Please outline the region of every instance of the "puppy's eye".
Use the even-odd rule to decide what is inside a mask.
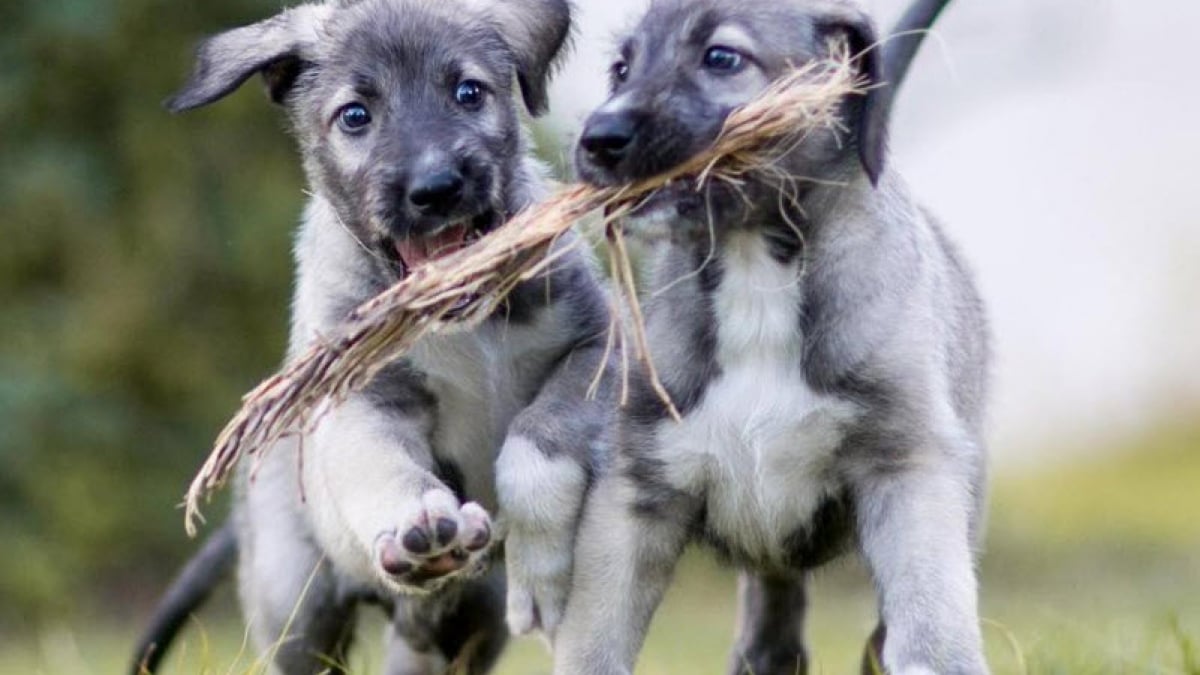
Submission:
[[[480,82],[476,80],[464,80],[455,87],[454,96],[456,103],[466,108],[478,108],[482,103],[485,91],[484,85]]]
[[[713,46],[706,51],[703,58],[703,64],[706,69],[725,72],[735,72],[741,68],[744,60],[742,55],[737,51],[731,48],[723,46]]]
[[[351,103],[341,108],[338,113],[337,120],[339,127],[344,131],[348,133],[356,133],[360,132],[371,122],[372,118],[369,112],[362,104],[356,103]]]
[[[629,73],[629,68],[628,63],[622,60],[612,64],[610,71],[613,81],[618,82],[624,82],[628,79]]]

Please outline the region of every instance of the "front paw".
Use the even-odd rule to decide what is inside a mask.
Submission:
[[[508,582],[506,619],[512,634],[523,635],[540,629],[552,641],[562,617],[570,585],[573,554],[573,538],[569,531],[556,536],[543,531],[523,531],[518,527],[511,527],[506,537],[505,552]]]
[[[460,505],[453,495],[443,489],[432,489],[422,495],[412,512],[401,519],[398,527],[381,533],[375,540],[375,566],[385,585],[399,592],[424,593],[436,590],[452,579],[472,575],[482,570],[492,538],[491,518],[482,507],[472,502]]]

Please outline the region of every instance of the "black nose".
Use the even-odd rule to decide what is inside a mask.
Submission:
[[[450,169],[429,173],[416,179],[409,189],[409,202],[424,215],[448,215],[459,203],[463,197],[464,178],[459,170]]]
[[[611,168],[618,164],[630,151],[637,132],[637,126],[632,116],[621,114],[606,114],[595,116],[590,119],[579,142],[592,162],[607,168]]]

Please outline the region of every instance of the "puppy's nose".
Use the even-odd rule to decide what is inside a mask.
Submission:
[[[626,156],[631,148],[637,131],[636,123],[630,115],[602,115],[593,117],[588,123],[580,140],[581,145],[587,153],[590,160],[596,164],[611,169]]]
[[[416,179],[410,187],[409,202],[424,215],[447,215],[457,206],[463,196],[464,180],[462,173],[458,170],[450,169],[426,174]]]

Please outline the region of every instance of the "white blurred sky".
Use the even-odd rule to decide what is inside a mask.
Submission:
[[[1085,449],[1174,415],[1200,414],[1200,184],[1200,95],[1192,31],[1200,22],[1200,4],[1191,0],[1006,0],[1002,2],[954,1],[922,51],[898,104],[892,132],[893,160],[925,203],[940,216],[973,263],[990,308],[997,345],[996,387],[991,425],[997,463],[1010,464],[1040,458],[1047,447]],[[601,101],[613,34],[633,22],[646,0],[577,0],[580,20],[574,54],[553,85],[554,126],[568,144],[588,111]],[[876,0],[867,3],[886,28],[906,4],[905,0]]]

